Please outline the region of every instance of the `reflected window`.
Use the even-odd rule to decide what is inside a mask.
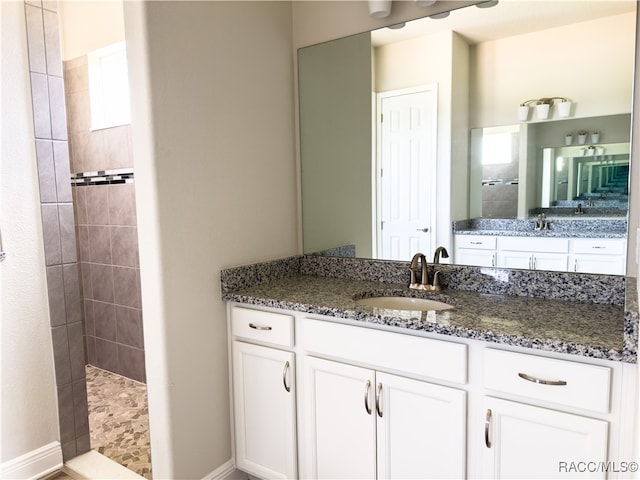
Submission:
[[[507,164],[511,162],[513,158],[512,153],[512,132],[504,132],[502,133],[497,133],[484,136],[482,140],[482,165],[492,165]]]

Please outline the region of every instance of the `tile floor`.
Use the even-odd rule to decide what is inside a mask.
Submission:
[[[87,389],[91,438],[91,448],[142,476],[151,480],[151,468],[146,385],[116,374],[88,365],[86,369]]]

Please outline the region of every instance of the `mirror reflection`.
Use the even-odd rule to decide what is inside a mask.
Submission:
[[[629,163],[628,155],[635,34],[635,1],[579,2],[516,2],[504,0],[492,9],[470,7],[454,11],[446,20],[422,19],[397,30],[387,28],[298,50],[304,252],[336,251],[360,257],[409,260],[415,251],[432,252],[440,245],[456,252],[456,237],[484,232],[469,231],[486,221],[527,222],[516,227],[534,229],[538,213],[554,219],[545,235],[575,236],[577,219],[614,217],[626,226],[625,173]],[[512,142],[484,165],[478,141],[491,128]],[[526,121],[519,121],[519,106],[528,100],[554,98],[543,121],[532,107]],[[499,186],[505,193],[494,195],[503,203],[490,210],[482,190]],[[584,213],[570,216],[572,227],[563,228],[560,208],[576,210],[579,202]],[[490,225],[497,237],[512,235],[515,223]],[[597,238],[603,228],[590,223],[590,238]],[[463,257],[452,254],[448,261],[465,264]],[[583,130],[590,134],[583,145],[578,137]],[[611,208],[595,217],[593,208]],[[570,108],[558,105],[570,99]],[[590,136],[598,132],[597,142]]]

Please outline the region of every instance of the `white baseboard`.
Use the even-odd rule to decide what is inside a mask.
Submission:
[[[230,459],[222,465],[204,477],[203,480],[232,480],[246,478],[246,474],[235,469],[235,463],[233,459]]]
[[[63,461],[61,445],[57,440],[37,449],[27,453],[18,457],[2,463],[0,467],[0,478],[23,479],[31,479],[40,478],[60,469],[63,465]]]

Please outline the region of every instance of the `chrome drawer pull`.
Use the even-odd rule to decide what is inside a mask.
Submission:
[[[371,383],[368,379],[365,386],[364,401],[366,413],[370,415],[371,413],[371,409],[369,405],[369,394]]]
[[[382,389],[382,383],[378,383],[376,391],[376,411],[379,417],[382,418],[383,416],[381,409],[381,405],[380,396]]]
[[[270,326],[257,325],[253,323],[249,323],[249,327],[253,329],[260,330],[268,331],[272,330],[272,327]]]
[[[518,373],[518,376],[523,379],[534,383],[546,385],[557,386],[563,386],[567,385],[567,382],[562,380],[545,380],[530,376],[524,373]]]
[[[286,361],[283,371],[283,383],[284,387],[287,392],[290,392],[290,387],[287,382],[287,373],[289,369],[290,365],[289,361]]]
[[[490,430],[492,419],[492,413],[491,409],[487,409],[485,423],[484,437],[485,445],[487,448],[491,448],[492,444],[490,438]]]

